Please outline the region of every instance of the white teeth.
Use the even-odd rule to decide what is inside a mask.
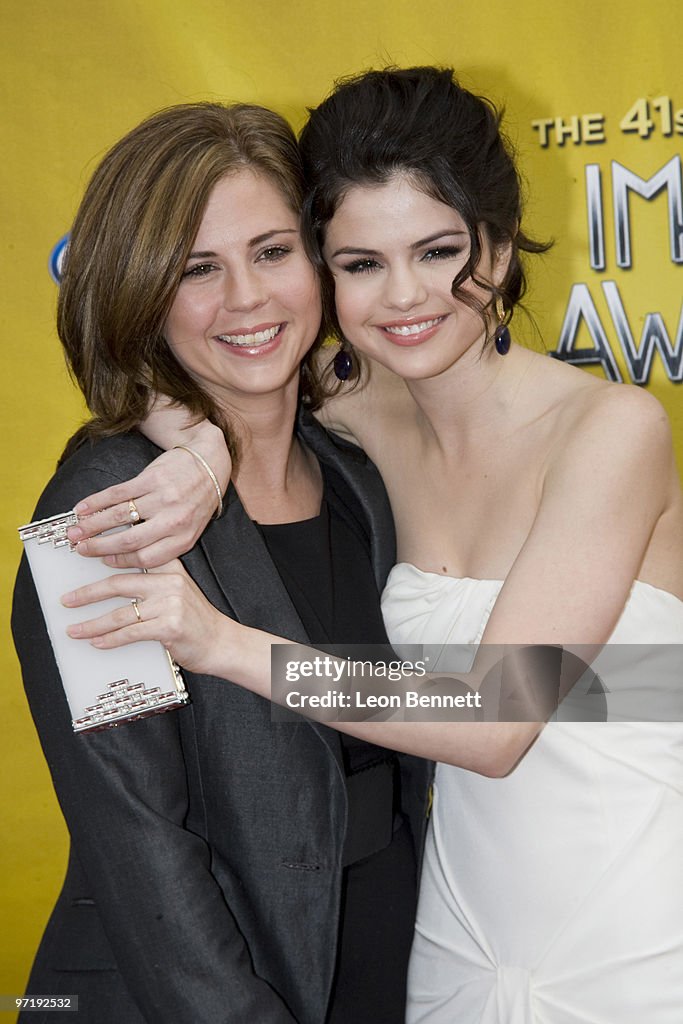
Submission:
[[[271,340],[278,334],[281,329],[282,325],[280,324],[265,330],[249,334],[219,335],[219,339],[231,345],[250,347],[261,345]]]
[[[394,326],[388,326],[383,329],[389,333],[404,336],[408,336],[417,334],[439,323],[443,318],[438,316],[438,318],[408,325]]]

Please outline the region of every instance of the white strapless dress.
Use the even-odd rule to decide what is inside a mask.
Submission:
[[[513,772],[504,779],[491,779],[451,766],[437,766],[409,978],[408,1024],[683,1024],[683,725],[679,722],[550,722]],[[490,580],[457,579],[421,571],[403,562],[392,570],[382,600],[388,634],[399,653],[402,644],[478,644],[502,583]],[[683,601],[646,583],[636,582],[610,643],[675,645],[683,643]],[[619,678],[605,680],[608,704],[619,696]],[[633,688],[634,671],[624,671],[625,689]]]

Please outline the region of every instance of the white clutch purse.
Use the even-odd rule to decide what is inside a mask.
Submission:
[[[127,603],[126,598],[115,598],[89,607],[65,608],[59,598],[66,592],[121,571],[107,566],[99,559],[82,557],[75,552],[65,532],[79,521],[74,512],[68,512],[20,527],[19,534],[24,545],[71,713],[74,732],[96,731],[181,706],[189,700],[179,668],[161,644],[153,641],[143,641],[112,650],[97,650],[86,641],[73,639],[66,634],[68,625],[105,613]]]

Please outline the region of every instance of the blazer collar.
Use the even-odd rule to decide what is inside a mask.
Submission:
[[[272,561],[258,529],[248,516],[234,487],[230,483],[224,504],[224,515],[209,525],[198,542],[208,564],[197,564],[191,553],[187,556],[188,564],[192,561],[192,575],[207,596],[221,611],[228,611],[237,621],[248,625],[257,623],[260,629],[302,644],[310,642],[299,616]],[[371,540],[371,555],[378,587],[382,588],[395,557],[395,544],[393,522],[387,496],[377,470],[361,449],[329,434],[308,412],[302,412],[297,423],[298,433],[320,460],[334,468],[346,481],[368,523]],[[343,776],[340,735],[320,724],[308,722],[334,756]]]
[[[310,641],[257,528],[247,515],[231,483],[224,501],[224,516],[210,524],[198,542],[211,569],[202,573],[193,572],[193,576],[208,598],[223,611],[228,611],[239,622],[249,625],[257,623],[259,628],[305,645]],[[345,777],[339,734],[319,723],[302,719],[311,727],[333,756],[340,777]]]
[[[248,516],[234,487],[230,483],[225,500],[225,510],[223,516],[209,525],[199,542],[229,610],[236,620],[247,625],[256,623],[264,630],[305,644],[309,642],[306,632],[267,550],[265,543],[256,526]]]
[[[224,599],[237,620],[246,624],[257,622],[265,630],[301,643],[308,643],[307,635],[256,526],[249,518],[241,503],[234,487],[230,483],[226,497],[223,517],[209,524],[199,541]],[[301,410],[297,424],[298,434],[320,461],[330,466],[344,479],[367,522],[371,541],[371,557],[378,588],[382,589],[395,558],[395,537],[390,507],[382,481],[376,468],[360,448],[328,433],[307,411]],[[207,580],[197,580],[203,587]]]
[[[298,417],[297,430],[300,436],[320,461],[333,467],[344,479],[359,505],[368,525],[371,543],[371,559],[379,591],[383,589],[388,574],[396,559],[396,544],[393,518],[388,498],[379,471],[360,447],[328,432],[308,411],[301,409]]]

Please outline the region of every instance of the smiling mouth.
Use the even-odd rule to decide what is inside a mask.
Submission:
[[[256,348],[270,342],[280,333],[283,328],[284,324],[280,323],[271,327],[251,333],[223,334],[217,336],[219,340],[231,346],[239,348]]]
[[[393,344],[403,347],[415,347],[428,340],[434,335],[440,326],[448,318],[446,314],[418,321],[414,320],[407,322],[395,322],[390,324],[378,325],[379,329],[392,340]]]
[[[383,326],[382,329],[387,333],[401,337],[409,337],[418,335],[440,324],[445,318],[445,316],[440,316],[428,320],[401,325]]]

